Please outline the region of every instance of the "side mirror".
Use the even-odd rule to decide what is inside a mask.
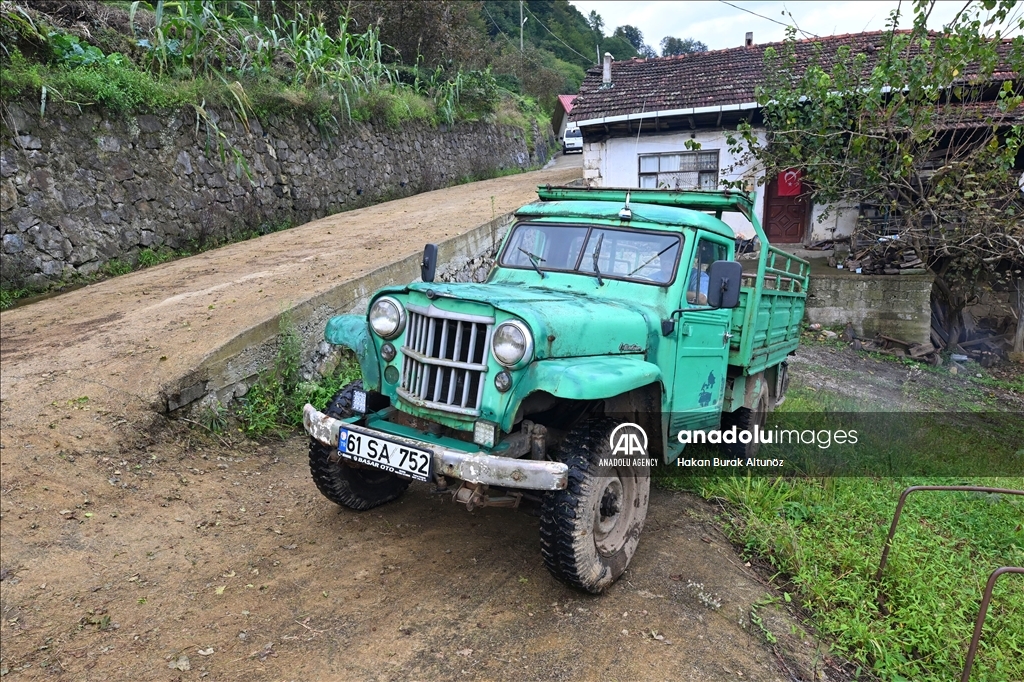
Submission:
[[[736,261],[721,260],[713,262],[708,271],[709,277],[707,303],[711,308],[725,308],[730,309],[738,306],[742,273],[742,264]]]
[[[433,282],[435,277],[437,262],[438,245],[434,244],[426,244],[424,248],[423,257],[421,264],[421,278],[423,282]]]

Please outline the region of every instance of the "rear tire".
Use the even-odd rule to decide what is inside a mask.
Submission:
[[[332,502],[355,510],[364,511],[396,499],[404,493],[411,481],[405,478],[371,468],[353,465],[343,459],[333,462],[329,460],[336,449],[311,438],[310,442],[309,461],[312,477],[319,491]],[[362,382],[358,380],[349,384],[336,394],[327,407],[326,414],[337,420],[353,416],[352,401],[355,390],[362,389]]]
[[[608,419],[595,419],[572,430],[562,445],[559,459],[569,466],[567,489],[546,493],[542,504],[540,527],[541,552],[545,565],[554,577],[571,586],[593,594],[601,593],[623,574],[634,555],[647,513],[650,489],[649,467],[601,467],[598,460],[612,457],[609,436],[617,423]]]
[[[731,413],[722,413],[722,419],[721,430],[724,431],[736,425],[737,431],[753,431],[755,425],[763,432],[771,405],[769,394],[766,383],[762,380],[761,389],[751,408],[740,408]],[[722,453],[728,458],[734,459],[739,458],[744,459],[756,456],[760,444],[752,438],[750,443],[722,443],[720,447]]]

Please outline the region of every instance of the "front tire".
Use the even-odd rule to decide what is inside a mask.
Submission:
[[[546,566],[555,578],[573,587],[595,594],[601,593],[624,573],[635,552],[648,509],[650,483],[648,467],[624,467],[601,466],[599,460],[612,458],[609,436],[616,425],[612,419],[590,420],[570,433],[561,448],[561,458],[569,467],[567,489],[547,493],[542,504],[540,526],[541,552]]]
[[[368,467],[354,465],[341,458],[335,462],[329,461],[336,449],[310,438],[309,463],[312,476],[319,491],[332,502],[359,511],[364,511],[396,499],[404,493],[411,481],[406,478]],[[326,410],[327,415],[337,420],[353,416],[352,401],[355,390],[362,389],[362,382],[357,380],[345,386],[331,401]]]

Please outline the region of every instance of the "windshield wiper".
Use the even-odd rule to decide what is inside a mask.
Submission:
[[[538,262],[544,262],[546,260],[526,250],[521,247],[517,247],[518,250],[527,256],[530,260],[531,264],[538,274],[540,275],[541,279],[545,278],[544,272],[539,267]]]
[[[600,234],[593,257],[593,267],[596,274],[599,286],[603,286],[603,282],[598,264],[604,236],[604,234]]]
[[[629,273],[627,276],[632,276],[640,270],[646,267],[651,263],[657,258],[661,256],[676,245],[676,243],[670,243],[666,248],[660,251],[653,256],[645,262]]]

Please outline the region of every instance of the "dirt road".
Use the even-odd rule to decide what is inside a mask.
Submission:
[[[5,313],[0,321],[0,535],[3,547],[0,562],[0,673],[9,679],[128,680],[606,679],[791,680],[782,660],[750,622],[750,608],[767,590],[713,527],[711,507],[686,495],[656,491],[641,547],[626,577],[601,598],[586,597],[552,581],[541,565],[535,518],[523,512],[486,509],[471,514],[418,484],[394,505],[362,514],[341,510],[319,496],[309,477],[303,437],[259,445],[237,435],[215,437],[154,415],[160,391],[243,330],[334,285],[531,201],[536,184],[560,184],[579,176],[579,167],[559,168],[461,186],[355,211],[111,280]],[[788,656],[812,661],[817,649],[810,638],[790,637]]]
[[[425,243],[462,233],[536,199],[537,184],[563,184],[581,176],[579,164],[556,164],[554,168],[449,188],[336,215],[287,230],[109,280],[3,313],[0,323],[0,361],[3,365],[1,388],[4,461],[27,440],[38,448],[54,448],[55,442],[88,450],[107,450],[119,443],[118,421],[133,419],[156,408],[161,390],[179,380],[214,351],[251,328],[308,299],[388,263],[420,251]],[[88,416],[77,412],[55,434],[44,429],[57,415],[52,408],[72,400],[87,402]]]

